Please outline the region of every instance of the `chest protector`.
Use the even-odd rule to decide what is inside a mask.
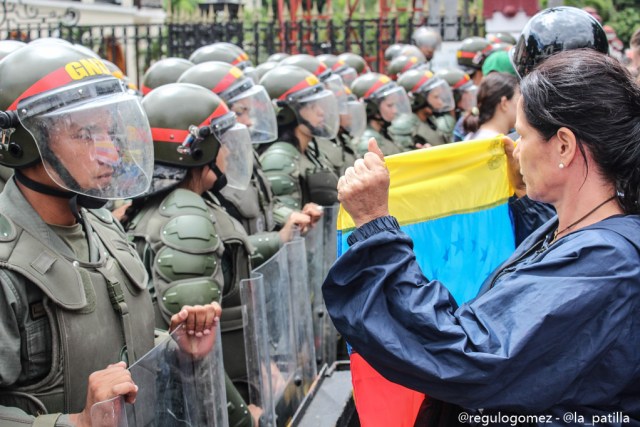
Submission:
[[[241,223],[245,230],[249,235],[267,231],[271,231],[275,229],[275,224],[273,218],[273,195],[269,181],[260,166],[256,153],[254,151],[254,161],[253,172],[250,183],[247,189],[243,190],[238,190],[227,186],[221,190],[222,195],[224,199],[220,200],[223,205],[232,216]]]
[[[136,215],[129,225],[127,232],[134,240],[139,254],[142,258],[152,280],[150,287],[159,316],[157,326],[164,329],[169,326],[171,316],[176,313],[185,305],[200,305],[220,300],[224,282],[221,259],[224,249],[223,243],[218,234],[215,217],[210,211],[202,197],[191,191],[183,189],[175,189],[168,194],[150,200],[143,210]]]
[[[42,236],[43,223],[36,225],[22,223],[22,216],[6,198],[1,198],[0,211],[14,230],[9,237],[0,241],[0,262],[10,278],[16,276],[15,283],[22,283],[19,276],[34,284],[43,293],[43,304],[50,327],[52,343],[51,365],[49,374],[35,384],[14,387],[9,391],[2,390],[0,404],[19,407],[31,414],[42,413],[44,408],[49,412],[77,413],[85,407],[88,378],[91,373],[124,359],[131,364],[153,347],[153,307],[146,287],[147,274],[137,255],[107,210],[83,211],[84,220],[92,228],[99,255],[97,262],[83,262],[53,249]]]

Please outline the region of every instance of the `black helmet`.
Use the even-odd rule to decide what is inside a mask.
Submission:
[[[148,188],[153,164],[151,137],[148,121],[137,97],[127,94],[123,85],[99,58],[92,57],[68,43],[43,42],[23,46],[0,61],[0,113],[2,133],[2,154],[0,164],[19,170],[42,161],[46,173],[56,184],[70,192],[99,199],[118,199],[132,197],[142,193]]]
[[[524,27],[516,45],[510,51],[511,60],[517,73],[522,77],[526,75],[534,68],[536,64],[558,51],[583,48],[591,48],[606,54],[610,51],[605,31],[595,18],[583,10],[572,7],[557,7],[543,10],[531,18]]]
[[[227,147],[225,151],[227,168],[224,172],[230,185],[245,189],[251,175],[252,159],[249,132],[245,126],[237,123],[235,115],[215,93],[201,86],[188,83],[173,83],[162,86],[143,98],[142,105],[148,117],[152,135],[156,163],[187,168],[215,164],[221,146]],[[183,107],[175,108],[176,104]]]
[[[143,77],[141,90],[144,95],[146,95],[155,89],[163,85],[176,82],[183,73],[183,72],[195,65],[192,62],[182,58],[170,57],[158,61],[151,66],[145,73]]]

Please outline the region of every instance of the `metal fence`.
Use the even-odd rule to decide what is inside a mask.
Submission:
[[[56,37],[91,48],[101,56],[115,63],[133,80],[140,84],[143,73],[156,60],[167,57],[177,57],[188,58],[193,51],[202,46],[219,41],[231,42],[240,46],[249,54],[255,65],[276,52],[320,54],[329,53],[354,52],[364,56],[375,71],[381,69],[384,50],[392,43],[408,43],[413,29],[424,22],[440,30],[444,40],[458,40],[481,33],[481,27],[475,18],[465,18],[458,16],[455,20],[425,16],[420,21],[408,13],[385,19],[341,19],[335,18],[290,20],[282,22],[275,20],[244,20],[238,19],[218,20],[215,15],[207,22],[169,22],[157,25],[116,25],[84,26],[73,23],[60,21],[56,24],[7,22],[0,26],[0,39],[16,39],[27,41],[44,37]]]

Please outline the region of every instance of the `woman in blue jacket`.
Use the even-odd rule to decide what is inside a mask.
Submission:
[[[473,416],[480,407],[485,418],[469,419],[489,426],[514,420],[530,425],[562,425],[598,423],[602,425],[640,425],[640,315],[640,206],[640,89],[618,61],[592,50],[571,50],[549,57],[522,80],[516,127],[521,137],[515,153],[530,198],[553,205],[559,214],[527,238],[513,255],[486,280],[479,297],[459,307],[442,283],[425,277],[416,262],[411,241],[399,228],[387,207],[389,175],[374,141],[370,141],[370,152],[345,173],[338,184],[339,198],[359,228],[350,236],[351,249],[336,262],[324,283],[324,299],[336,327],[359,354],[388,379],[463,408]]]

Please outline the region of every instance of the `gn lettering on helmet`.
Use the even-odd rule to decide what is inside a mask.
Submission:
[[[86,59],[82,59],[78,61],[74,61],[69,63],[65,66],[65,70],[73,80],[77,80],[96,75],[109,75],[111,74],[107,67],[100,59],[94,58],[88,58]]]

